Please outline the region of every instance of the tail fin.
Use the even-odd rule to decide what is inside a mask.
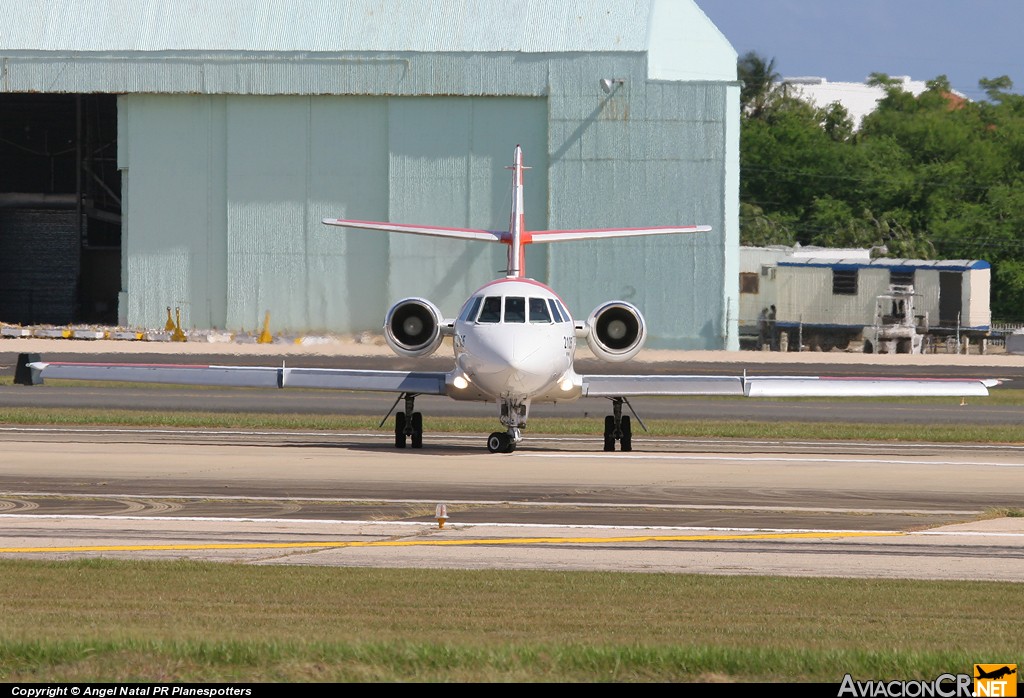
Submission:
[[[521,278],[525,273],[525,245],[533,243],[545,243],[587,239],[708,232],[712,227],[704,225],[628,228],[526,231],[523,198],[523,171],[529,168],[523,164],[522,149],[518,144],[514,152],[513,164],[506,169],[513,169],[512,200],[508,231],[492,231],[464,228],[452,228],[343,219],[323,219],[323,224],[345,227],[407,233],[430,236],[504,243],[508,246],[507,278]]]

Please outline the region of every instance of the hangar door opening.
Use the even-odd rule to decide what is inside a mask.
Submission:
[[[117,323],[117,295],[120,286],[121,186],[117,163],[117,104],[115,95],[4,94],[0,96],[0,296],[0,323],[22,324]]]

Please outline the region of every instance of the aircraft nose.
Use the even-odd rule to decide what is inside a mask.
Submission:
[[[496,352],[502,361],[512,369],[519,372],[534,372],[538,364],[538,356],[542,354],[536,344],[531,342],[526,343],[513,339],[496,347]]]
[[[510,388],[519,391],[533,391],[538,389],[551,379],[552,367],[546,359],[546,354],[536,342],[518,342],[513,338],[503,337],[500,341],[489,342],[485,352],[492,358],[487,362],[491,379],[502,384],[502,390]]]

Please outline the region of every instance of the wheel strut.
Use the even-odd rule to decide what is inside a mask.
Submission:
[[[487,446],[490,453],[512,453],[522,439],[521,429],[525,428],[529,405],[527,400],[502,399],[500,406],[500,422],[507,428],[506,432],[494,432],[488,437]]]
[[[422,422],[422,414],[414,410],[415,393],[402,393],[395,404],[404,399],[404,410],[397,412],[395,416],[395,447],[402,449],[406,447],[407,438],[411,438],[411,447],[415,449],[422,448],[423,427]]]
[[[630,417],[622,415],[622,407],[624,403],[633,412],[633,408],[625,397],[612,397],[613,413],[605,418],[604,435],[604,451],[615,451],[615,442],[619,443],[621,451],[628,452],[632,450],[631,440],[632,436],[632,429]],[[646,431],[646,428],[637,416],[637,420]]]

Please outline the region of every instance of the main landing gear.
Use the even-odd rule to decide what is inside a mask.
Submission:
[[[411,393],[403,393],[395,403],[395,407],[404,398],[404,411],[397,412],[395,416],[395,448],[406,449],[407,439],[411,439],[411,447],[415,449],[422,449],[423,438],[422,413],[414,411],[414,401],[417,394]],[[386,415],[384,421],[388,420]]]
[[[646,431],[646,427],[636,414],[626,398],[620,397],[610,398],[613,406],[613,414],[605,417],[604,436],[604,451],[614,451],[616,442],[618,440],[621,452],[628,452],[632,450],[632,430],[630,417],[622,415],[622,409],[623,403],[628,407],[642,428]]]

